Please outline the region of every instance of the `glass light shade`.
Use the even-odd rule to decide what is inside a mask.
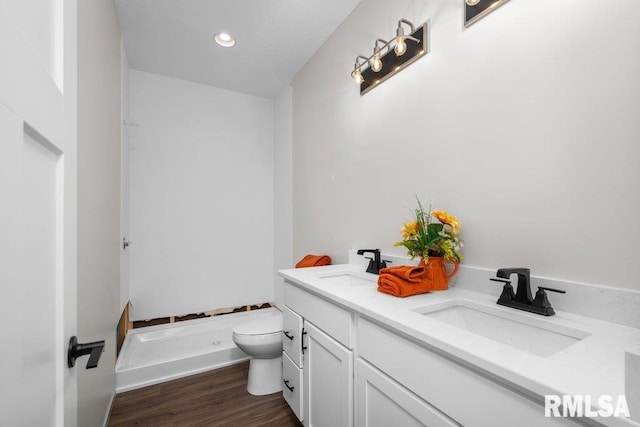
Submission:
[[[360,69],[353,70],[352,77],[356,84],[361,84],[364,80],[362,75]]]
[[[466,4],[470,6],[474,6],[478,4],[481,1],[479,0],[465,0]]]
[[[369,62],[370,67],[372,71],[377,72],[379,72],[382,68],[383,64],[379,54],[377,54],[373,56]]]
[[[396,43],[394,50],[397,56],[401,56],[406,52],[407,48],[407,47],[406,43],[403,38],[400,38]]]

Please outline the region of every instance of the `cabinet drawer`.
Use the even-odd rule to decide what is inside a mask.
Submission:
[[[356,396],[356,427],[390,426],[415,427],[425,426],[434,427],[460,427],[460,425],[438,410],[363,360],[359,358],[357,364],[355,392]]]
[[[348,348],[353,348],[353,331],[352,316],[350,312],[322,298],[312,294],[290,283],[285,281],[283,292],[283,300],[285,305],[308,321],[312,323],[342,344]]]
[[[303,325],[303,321],[302,317],[290,309],[286,306],[283,306],[283,350],[289,357],[299,368],[303,367],[302,363],[301,338]]]
[[[283,353],[283,396],[299,420],[303,421],[303,401],[302,372],[288,356],[286,353]]]
[[[360,356],[430,404],[463,425],[483,425],[531,427],[548,426],[576,426],[572,420],[564,418],[545,418],[543,405],[513,390],[408,340],[387,329],[360,318],[358,324],[357,344]]]

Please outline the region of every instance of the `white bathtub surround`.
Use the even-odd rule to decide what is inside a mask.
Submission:
[[[620,396],[625,394],[625,352],[640,343],[640,325],[625,316],[617,316],[614,312],[620,310],[640,312],[636,291],[613,291],[614,298],[609,300],[611,289],[599,286],[597,296],[605,298],[607,310],[613,311],[603,316],[626,324],[613,323],[566,311],[560,308],[559,299],[564,298],[569,300],[573,294],[580,295],[582,286],[593,287],[589,285],[562,283],[565,295],[550,294],[550,300],[556,311],[556,316],[547,317],[495,305],[502,286],[488,287],[482,285],[490,277],[489,270],[465,267],[466,274],[459,274],[456,282],[448,291],[436,292],[405,298],[397,298],[377,292],[375,282],[378,277],[364,272],[365,263],[280,271],[286,280],[302,288],[342,306],[362,317],[383,325],[458,363],[483,373],[494,380],[515,388],[539,403],[546,394],[566,395],[591,395],[595,404],[600,395]],[[570,345],[562,344],[551,354],[527,351],[450,324],[424,315],[439,304],[450,304],[452,300],[484,307],[487,312],[496,312],[505,317],[516,319],[524,324],[539,325],[550,331],[576,331]],[[630,419],[600,419],[607,425],[632,425]],[[615,302],[615,292],[625,292],[624,301]],[[534,277],[534,291],[538,282]],[[397,265],[402,262],[393,258]],[[564,304],[571,310],[571,304]]]
[[[625,381],[625,390],[631,416],[635,421],[640,422],[640,344],[628,350],[625,355],[625,372],[626,376]]]
[[[128,128],[130,148],[130,234],[130,298],[133,304],[132,321],[160,317],[173,314],[202,312],[214,307],[229,307],[274,300],[273,279],[274,264],[273,131],[273,101],[203,85],[135,70],[130,71],[130,120],[140,125]]]
[[[248,355],[241,351],[234,343],[232,339],[233,328],[241,324],[254,321],[266,321],[274,316],[279,316],[281,312],[273,308],[236,313],[175,323],[141,328],[129,331],[116,365],[116,392],[122,392],[218,368],[249,359]]]

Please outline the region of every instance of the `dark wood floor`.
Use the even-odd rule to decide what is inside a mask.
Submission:
[[[248,361],[239,364],[116,395],[110,416],[108,426],[277,426],[301,426],[280,393],[263,396],[252,396],[246,390],[246,383],[248,368]]]

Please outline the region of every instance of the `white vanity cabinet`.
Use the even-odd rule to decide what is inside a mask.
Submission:
[[[435,426],[496,427],[620,426],[634,424],[621,418],[565,418],[545,417],[545,394],[583,393],[597,390],[603,393],[621,391],[623,346],[635,344],[640,337],[638,330],[567,313],[548,319],[538,319],[531,314],[521,324],[533,327],[541,322],[561,334],[567,329],[583,331],[586,337],[579,338],[568,333],[576,342],[549,356],[517,351],[519,347],[509,348],[510,342],[494,341],[482,335],[437,322],[422,315],[425,307],[440,309],[458,300],[489,309],[496,302],[493,297],[455,287],[448,291],[403,299],[381,294],[375,288],[375,276],[362,272],[363,266],[353,264],[317,268],[284,270],[279,273],[285,278],[283,290],[285,328],[284,355],[285,397],[305,426],[322,427],[358,426],[375,427]],[[546,346],[549,341],[535,341],[535,345]],[[524,334],[526,339],[539,336]]]
[[[283,396],[300,420],[308,427],[349,427],[353,425],[353,381],[354,375],[352,346],[354,341],[352,313],[311,293],[285,282],[284,286],[283,335]]]

